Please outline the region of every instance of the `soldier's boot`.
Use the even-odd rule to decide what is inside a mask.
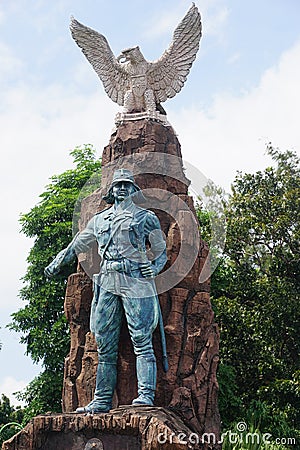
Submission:
[[[138,356],[136,362],[138,385],[138,397],[132,401],[132,405],[148,405],[152,406],[154,401],[155,392],[156,384],[156,372],[157,372],[155,356],[152,354],[142,356]]]
[[[94,399],[85,407],[80,407],[76,409],[76,413],[102,413],[107,412],[111,409],[112,405],[112,400],[116,383],[117,372],[115,363],[99,362],[97,368],[96,383],[96,387],[94,395]]]

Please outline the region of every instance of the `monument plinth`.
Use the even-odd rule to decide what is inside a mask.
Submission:
[[[159,297],[164,321],[170,370],[164,374],[161,362],[162,358],[159,331],[154,332],[154,345],[158,366],[157,386],[155,404],[161,407],[170,407],[179,414],[195,430],[200,433],[212,432],[218,435],[220,430],[220,422],[217,405],[217,394],[218,388],[216,376],[219,336],[209,298],[210,280],[200,284],[199,276],[207,257],[208,249],[206,243],[200,239],[195,260],[186,275],[166,292],[162,292]],[[191,215],[196,216],[192,198],[188,194],[189,181],[186,179],[182,165],[180,144],[172,127],[166,127],[159,122],[147,120],[132,122],[123,122],[111,137],[109,145],[103,150],[102,184],[106,187],[112,172],[112,167],[117,168],[125,165],[132,170],[139,185],[148,195],[153,190],[160,190],[171,194],[171,203],[180,198],[180,204],[174,204],[173,217],[163,210],[155,209],[166,237],[168,261],[165,271],[171,268],[178,257],[184,236],[181,235],[176,218],[181,218],[181,212],[186,213],[184,206],[192,213],[184,218],[191,222]],[[91,297],[90,279],[82,271],[70,277],[67,288],[65,308],[71,331],[71,351],[66,361],[63,400],[64,412],[74,411],[79,404],[85,404],[91,400],[95,384],[95,372],[97,365],[97,349],[92,335],[89,331],[89,316]],[[120,336],[118,368],[118,381],[114,401],[116,405],[130,404],[136,393],[135,360],[125,321]],[[81,228],[97,212],[106,206],[102,199],[104,188],[95,192],[83,201],[81,215]],[[89,271],[98,264],[97,256],[93,253],[89,256],[81,254],[81,262]],[[185,223],[184,230],[186,236],[193,232],[193,223]],[[159,163],[166,165],[162,170],[158,167]],[[189,254],[180,257],[188,259]],[[172,271],[167,276],[172,279]]]
[[[66,414],[62,415],[54,414],[41,415],[34,418],[24,431],[19,433],[3,445],[3,450],[31,450],[35,449],[44,450],[142,450],[185,450],[192,447],[186,445],[190,435],[190,429],[173,413],[157,407],[121,407],[107,413],[99,415],[84,415]],[[177,436],[177,430],[181,431],[181,436]]]

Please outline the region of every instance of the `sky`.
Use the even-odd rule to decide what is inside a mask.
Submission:
[[[20,233],[19,217],[36,204],[50,177],[72,167],[72,159],[68,153],[78,145],[90,143],[96,147],[98,157],[109,140],[114,124],[115,114],[121,109],[105,95],[101,82],[72,39],[69,30],[70,15],[105,35],[115,55],[125,48],[138,44],[147,60],[157,60],[171,42],[173,31],[191,5],[189,0],[130,0],[126,1],[80,0],[0,0],[0,125],[2,214],[0,238],[2,256],[1,260],[0,337],[0,392],[9,396],[14,404],[18,404],[12,393],[23,388],[42,368],[25,355],[27,349],[19,343],[20,335],[5,329],[11,313],[24,306],[18,296],[26,269],[26,260],[32,241]],[[169,121],[178,135],[182,148],[183,159],[196,167],[207,177],[228,191],[237,171],[249,173],[266,168],[271,162],[265,151],[268,141],[283,150],[290,149],[300,152],[300,29],[299,25],[300,5],[299,0],[197,0],[196,4],[202,14],[203,32],[199,52],[184,87],[177,96],[163,104]]]

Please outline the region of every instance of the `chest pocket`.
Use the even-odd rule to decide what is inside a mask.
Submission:
[[[136,259],[139,254],[138,249],[137,232],[136,224],[132,222],[126,222],[128,223],[123,223],[121,227],[121,231],[119,239],[119,247],[127,258],[132,258]],[[142,235],[138,238],[142,240]]]
[[[101,228],[97,234],[97,239],[99,247],[102,249],[104,248],[109,240],[110,236],[110,225],[109,223],[105,223]]]
[[[132,225],[130,222],[124,223],[121,226],[120,232],[121,231],[120,236],[123,244],[127,245],[131,243],[132,245],[134,238],[134,233]]]

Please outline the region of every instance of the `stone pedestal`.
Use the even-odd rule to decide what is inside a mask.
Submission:
[[[102,199],[111,180],[114,170],[121,167],[128,168],[134,173],[137,184],[142,188],[159,218],[166,237],[168,260],[165,270],[168,270],[168,280],[175,279],[172,287],[166,292],[162,292],[159,297],[164,321],[170,369],[166,375],[162,370],[160,337],[158,330],[154,333],[154,345],[158,366],[157,387],[155,405],[163,407],[172,407],[192,429],[200,433],[213,432],[217,435],[221,429],[217,403],[218,386],[216,377],[219,335],[211,306],[209,295],[210,284],[208,278],[205,283],[199,284],[199,275],[204,265],[208,252],[207,245],[200,239],[193,262],[191,267],[183,267],[193,251],[195,226],[192,222],[196,216],[192,199],[188,194],[189,181],[186,179],[182,165],[180,144],[172,127],[150,120],[142,120],[121,123],[111,137],[109,145],[103,150],[102,165],[102,187],[84,200],[81,209],[81,230],[94,214],[107,206]],[[66,295],[65,308],[71,331],[71,346],[70,353],[66,360],[63,399],[63,411],[68,412],[74,411],[77,406],[83,406],[91,400],[95,384],[95,374],[97,363],[97,355],[95,342],[89,330],[89,307],[91,300],[90,280],[80,267],[79,272],[69,278]],[[114,406],[130,403],[137,393],[135,366],[135,359],[126,324],[124,322],[120,338],[117,387],[114,399]],[[87,273],[98,272],[99,259],[93,251],[90,255],[80,255],[81,265]],[[162,194],[161,202],[155,202],[156,191]],[[183,239],[190,239],[189,243],[184,247]],[[181,270],[184,276],[176,278]],[[184,254],[177,258],[182,248]]]
[[[2,450],[185,450],[189,448],[200,449],[208,449],[213,448],[215,439],[213,435],[200,437],[186,426],[176,414],[163,408],[122,406],[105,414],[91,415],[82,415],[66,413],[62,415],[56,414],[41,415],[36,417],[19,433],[3,444]],[[202,443],[202,439],[209,442]]]
[[[65,312],[70,325],[71,341],[70,352],[65,361],[63,396],[63,415],[39,416],[12,440],[4,444],[4,450],[58,449],[81,450],[92,448],[117,449],[184,449],[188,448],[219,449],[220,421],[217,402],[218,385],[216,375],[218,359],[219,331],[215,323],[209,295],[210,285],[209,277],[199,284],[199,276],[206,262],[208,251],[207,245],[198,237],[198,226],[192,197],[188,195],[189,182],[185,176],[182,164],[180,144],[171,126],[166,126],[154,120],[141,120],[120,123],[103,152],[102,163],[102,186],[82,202],[79,228],[82,230],[93,215],[107,206],[102,197],[110,183],[114,170],[123,167],[133,171],[137,183],[145,192],[148,203],[144,207],[153,209],[159,218],[166,237],[168,261],[163,273],[159,277],[157,284],[164,322],[170,371],[164,373],[162,367],[162,356],[159,332],[155,331],[153,339],[158,369],[155,408],[117,407],[121,405],[128,405],[137,394],[135,359],[126,324],[123,323],[120,338],[118,366],[118,381],[113,403],[115,409],[108,414],[85,416],[70,414],[78,406],[85,406],[93,397],[97,359],[96,343],[89,329],[89,318],[92,293],[90,275],[99,271],[99,258],[95,247],[89,254],[79,255],[78,272],[69,277],[66,291]],[[188,436],[194,432],[200,440],[199,446],[194,435],[194,442],[183,443],[177,438],[180,431]],[[159,432],[172,433],[175,440],[161,444],[157,441]],[[214,436],[214,441],[208,445],[200,442],[203,435]],[[89,443],[92,438],[100,441]]]

